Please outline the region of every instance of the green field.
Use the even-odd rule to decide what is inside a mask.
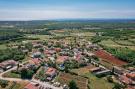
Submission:
[[[121,47],[125,48],[126,47],[132,50],[135,50],[135,46],[133,46],[134,44],[128,41],[124,41],[122,40],[115,42],[113,40],[109,39],[107,40],[102,40],[101,42],[97,43],[106,47],[118,48]],[[117,44],[117,42],[118,42],[118,43]],[[120,43],[120,44],[119,45],[119,43]]]
[[[135,44],[127,40],[116,40],[115,42],[121,45],[128,46],[135,46]]]
[[[109,47],[120,47],[122,46],[116,43],[110,39],[106,40],[104,40],[99,43],[99,44]]]
[[[12,73],[11,71],[9,72],[8,72],[3,75],[4,77],[13,78],[21,78],[21,75],[16,73]]]
[[[8,47],[4,44],[1,44],[0,47],[0,51],[2,49],[6,49]]]
[[[28,34],[25,36],[32,38],[39,38],[39,40],[45,40],[50,38],[52,36],[46,35],[38,35]]]
[[[90,89],[112,89],[113,87],[113,83],[109,83],[106,78],[107,77],[101,78],[97,78],[96,76],[89,72],[89,69],[85,68],[78,68],[80,69],[76,69],[70,70],[73,72],[78,74],[79,72],[79,75],[83,76],[88,77],[88,81],[89,80],[88,86],[90,86]],[[98,87],[97,85],[98,83]]]
[[[112,89],[113,88],[113,84],[108,82],[106,79],[107,78],[98,78],[92,74],[91,73],[88,73],[84,75],[88,77],[90,82],[89,85],[91,89]]]

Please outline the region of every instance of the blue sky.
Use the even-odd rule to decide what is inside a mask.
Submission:
[[[135,0],[0,0],[0,20],[37,20],[54,19],[73,18],[112,18],[135,18]]]

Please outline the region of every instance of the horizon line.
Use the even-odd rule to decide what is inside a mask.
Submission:
[[[66,20],[64,21],[69,20],[135,20],[135,18],[60,18],[56,19],[38,19],[24,20],[0,20],[1,22],[4,21],[62,21]]]

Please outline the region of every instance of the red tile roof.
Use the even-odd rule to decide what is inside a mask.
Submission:
[[[29,62],[33,64],[37,65],[41,63],[41,60],[38,58],[34,58],[29,61]]]
[[[78,53],[76,56],[75,60],[79,61],[80,60],[82,56],[81,53]]]
[[[121,81],[126,84],[131,84],[132,82],[133,81],[124,75],[121,75],[120,78]]]
[[[47,75],[52,75],[56,73],[56,69],[54,68],[48,68],[46,72]]]
[[[60,52],[61,50],[61,48],[55,48],[56,53],[57,52]]]
[[[31,83],[30,83],[26,85],[24,89],[39,89],[38,86],[35,85]]]
[[[62,63],[66,61],[67,59],[68,61],[68,56],[59,56],[56,61]]]
[[[135,79],[135,73],[127,73],[126,76],[132,79]]]

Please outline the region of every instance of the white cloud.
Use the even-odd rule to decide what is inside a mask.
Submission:
[[[21,9],[23,10],[0,10],[0,20],[37,20],[52,19],[67,18],[130,18],[128,17],[133,18],[135,18],[135,11],[133,10],[125,10],[121,11],[117,10],[108,10],[92,11],[84,11],[68,10],[56,10],[58,9],[54,10],[42,10],[44,9],[40,10],[26,9],[25,10]]]

